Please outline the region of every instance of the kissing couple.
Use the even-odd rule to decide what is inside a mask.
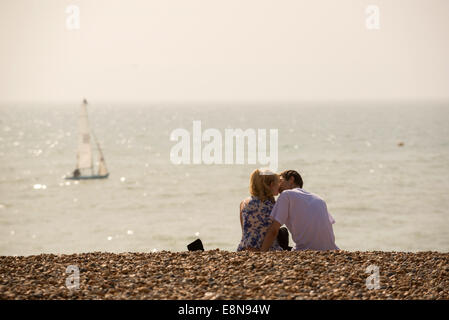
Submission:
[[[247,250],[252,251],[293,250],[288,244],[290,231],[295,245],[294,250],[339,250],[336,244],[332,225],[335,221],[327,210],[327,206],[324,200],[316,194],[310,193],[303,189],[303,181],[301,175],[296,170],[286,170],[279,174],[267,169],[256,169],[251,173],[249,190],[251,196],[240,203],[240,219],[242,231],[242,238],[238,246],[237,251]],[[279,194],[277,201],[273,198]]]

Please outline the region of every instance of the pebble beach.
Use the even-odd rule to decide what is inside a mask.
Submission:
[[[232,252],[217,250],[185,252],[127,253],[118,254],[99,252],[65,255],[44,254],[29,256],[0,256],[0,299],[192,299],[196,300],[209,299],[215,300],[274,299],[300,300],[305,299],[449,299],[449,253],[429,252],[406,253],[402,252],[295,251],[291,252]],[[377,269],[379,275],[376,287],[369,289],[366,282],[371,283]],[[73,267],[79,271],[78,286],[74,278]]]

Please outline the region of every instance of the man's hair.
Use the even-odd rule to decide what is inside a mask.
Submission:
[[[301,176],[297,171],[293,170],[286,170],[280,173],[280,175],[286,180],[290,180],[291,177],[295,178],[294,179],[294,183],[300,187],[301,189],[303,186],[303,181]]]

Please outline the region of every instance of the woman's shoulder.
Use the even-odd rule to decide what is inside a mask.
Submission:
[[[253,196],[249,198],[248,197],[249,201],[240,208],[244,208],[254,210],[271,212],[272,208],[274,207],[274,203],[269,200],[262,201],[257,197]]]
[[[244,199],[240,202],[240,206],[242,206],[246,205],[251,201],[251,197],[248,197]]]
[[[251,197],[248,197],[243,200],[242,200],[240,204],[243,209],[243,207],[259,205],[262,203],[258,198],[254,196],[249,196]]]

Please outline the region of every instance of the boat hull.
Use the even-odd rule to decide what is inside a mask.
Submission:
[[[72,177],[74,176],[69,177],[65,177],[66,180],[83,180],[100,179],[104,179],[108,178],[109,174],[108,172],[106,175],[100,175],[84,176]]]

